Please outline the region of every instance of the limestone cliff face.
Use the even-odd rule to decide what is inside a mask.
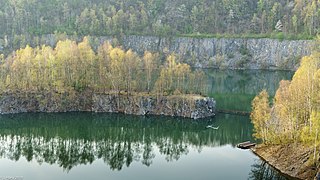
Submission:
[[[145,51],[160,52],[166,54],[175,53],[181,62],[185,62],[195,67],[207,68],[210,67],[232,69],[288,69],[293,70],[298,66],[300,58],[306,55],[310,55],[313,41],[309,40],[280,40],[263,38],[265,39],[231,38],[200,38],[178,37],[135,36],[124,36],[122,37],[118,37],[118,42],[126,49],[132,49],[141,54]],[[54,46],[60,37],[53,35],[44,35],[40,37],[21,37],[17,38],[9,37],[5,39],[0,39],[0,53],[7,52],[20,48],[14,46],[26,44],[36,45],[43,44]],[[104,41],[113,41],[113,37],[91,37],[91,42],[95,50]],[[73,36],[68,37],[68,38],[79,41],[83,37]]]
[[[313,41],[307,40],[284,40],[282,41],[274,39],[250,39],[202,38],[191,38],[185,37],[165,38],[138,36],[127,36],[123,38],[123,47],[130,48],[141,53],[146,50],[167,53],[176,53],[182,62],[186,62],[196,67],[207,68],[209,67],[235,69],[295,69],[297,66],[301,57],[310,54]]]
[[[22,113],[27,112],[60,112],[81,111],[104,112],[117,112],[136,115],[160,115],[191,118],[196,119],[215,116],[216,101],[212,98],[191,95],[189,96],[166,96],[158,97],[139,94],[134,95],[102,94],[86,93],[66,94],[50,93],[42,94],[4,94],[0,99],[0,114]]]

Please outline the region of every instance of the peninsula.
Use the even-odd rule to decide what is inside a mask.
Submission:
[[[98,48],[97,53],[92,50],[88,38],[85,37],[81,43],[69,40],[59,41],[54,49],[48,46],[33,48],[29,46],[16,51],[5,59],[1,59],[0,89],[1,93],[0,104],[0,113],[43,112],[59,112],[82,111],[107,112],[121,112],[127,114],[147,115],[146,114],[177,116],[187,117],[195,119],[213,116],[215,112],[215,99],[200,96],[206,92],[204,73],[199,70],[192,71],[189,65],[177,62],[174,53],[168,56],[147,52],[141,57],[131,50],[126,51],[119,47],[113,47],[107,41]],[[161,64],[164,58],[166,63]]]

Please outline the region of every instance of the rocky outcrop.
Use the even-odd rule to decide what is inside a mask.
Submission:
[[[82,111],[105,112],[118,112],[127,114],[142,115],[156,115],[175,116],[196,119],[214,116],[215,112],[216,103],[214,99],[210,98],[192,95],[159,96],[159,97],[141,94],[130,95],[114,94],[91,94],[87,92],[72,94],[62,94],[49,92],[51,93],[39,94],[32,93],[14,94],[4,94],[0,99],[0,113],[3,114],[17,113],[32,112],[59,112]]]
[[[92,97],[89,92],[77,93],[71,93],[73,94],[67,93],[48,92],[38,93],[20,93],[14,92],[16,93],[5,93],[0,96],[0,114],[12,114],[16,113],[37,112],[60,112],[83,111],[91,111],[92,101]]]
[[[186,62],[196,67],[206,68],[210,67],[236,69],[295,69],[297,66],[301,57],[310,54],[313,42],[309,40],[282,40],[282,41],[275,39],[252,39],[244,38],[240,39],[228,38],[193,38],[183,37],[165,38],[138,36],[125,36],[122,43],[124,47],[132,49],[141,53],[146,50],[167,53],[175,53],[180,57],[181,61]]]
[[[302,56],[310,55],[313,41],[309,40],[281,40],[264,38],[260,39],[246,38],[201,38],[179,37],[167,37],[145,36],[127,36],[117,37],[118,40],[115,42],[113,37],[105,37],[91,37],[91,43],[95,50],[104,41],[109,41],[122,46],[126,49],[132,49],[141,54],[145,51],[159,52],[165,54],[175,53],[181,62],[185,62],[195,67],[206,68],[212,67],[216,68],[239,69],[288,69],[293,70],[298,67],[299,61]],[[8,37],[5,39],[0,39],[0,53],[4,52],[8,53],[15,49],[18,49],[25,44],[30,44],[34,46],[44,44],[54,46],[59,39],[64,39],[65,36],[54,35],[44,35],[40,37],[28,37],[24,36]],[[79,41],[83,37],[75,36],[69,36],[68,38]]]
[[[93,97],[93,102],[92,111],[97,112],[121,112],[126,114],[145,115],[157,115],[174,116],[185,117],[195,119],[203,118],[213,116],[215,115],[215,102],[213,98],[208,98],[197,96],[167,96],[157,97],[151,96],[133,95],[133,96],[109,94],[110,95],[102,94],[100,95],[96,94]]]

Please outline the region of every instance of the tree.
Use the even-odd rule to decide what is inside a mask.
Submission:
[[[7,68],[5,66],[5,59],[3,54],[0,54],[0,91],[5,91],[6,82],[7,74]]]
[[[202,71],[197,71],[192,72],[190,66],[184,63],[177,63],[176,61],[176,57],[173,53],[167,57],[167,58],[165,66],[161,67],[160,75],[155,84],[155,88],[154,89],[157,93],[162,94],[186,94],[190,92],[201,94],[201,93],[205,93],[205,90],[204,75]]]
[[[316,162],[317,162],[318,159],[317,158],[318,154],[316,153],[318,148],[320,144],[319,134],[320,130],[320,112],[318,111],[313,111],[310,117],[310,121],[311,121],[313,125],[312,127],[308,126],[306,126],[302,129],[302,133],[301,138],[304,143],[312,145],[314,150],[313,157],[313,161]]]
[[[259,95],[254,98],[252,102],[252,111],[250,116],[254,126],[254,130],[255,130],[254,136],[259,139],[262,139],[264,143],[269,143],[269,122],[271,117],[270,110],[271,112],[269,101],[269,96],[266,90],[262,90]]]
[[[146,89],[148,93],[151,91],[152,74],[156,66],[155,61],[155,56],[151,53],[147,51],[144,54],[143,58],[144,64],[144,68],[145,72],[147,85]]]
[[[104,93],[106,90],[110,90],[111,88],[110,80],[108,78],[108,71],[111,64],[110,64],[111,62],[110,53],[113,48],[109,42],[105,42],[99,46],[98,51],[97,57],[98,61],[98,69],[97,69],[99,76],[99,80],[96,87],[99,91],[101,87],[102,88]]]
[[[292,18],[292,19],[293,33],[297,33],[298,31],[298,19],[296,15],[295,14]]]
[[[295,122],[292,121],[292,110],[293,110],[291,101],[292,97],[290,92],[289,89],[290,85],[290,81],[287,81],[283,80],[281,81],[280,81],[278,90],[276,92],[274,99],[273,112],[276,116],[277,123],[276,123],[278,127],[279,128],[277,132],[282,141],[293,139],[296,134],[295,127]]]
[[[149,94],[152,89],[160,95],[167,94],[196,92],[189,89],[198,88],[203,81],[203,77],[200,71],[192,72],[190,66],[186,64],[176,63],[174,55],[168,56],[166,65],[161,68],[160,73],[157,68],[160,64],[160,59],[157,54],[146,52],[142,58],[136,53],[131,50],[125,51],[120,47],[113,48],[108,42],[104,42],[98,49],[97,54],[91,49],[89,38],[85,37],[82,42],[78,43],[70,40],[59,41],[54,49],[45,45],[34,48],[27,46],[15,52],[5,60],[0,55],[0,89],[2,92],[7,90],[28,92],[31,91],[42,93],[44,91],[53,91],[61,95],[61,99],[65,96],[74,97],[75,93],[87,90],[93,92],[104,92],[115,93],[119,96],[124,90],[128,94],[135,92],[147,91]],[[154,86],[154,80],[158,78],[158,79]],[[144,76],[145,81],[141,80]]]
[[[273,105],[270,112],[268,97],[266,92],[262,92],[253,99],[253,109],[251,117],[256,132],[255,136],[262,139],[266,144],[270,143],[275,144],[281,142],[287,143],[290,142],[302,144],[307,147],[313,150],[313,158],[309,158],[314,162],[318,162],[318,152],[320,144],[319,138],[320,122],[320,94],[319,96],[320,88],[320,54],[318,51],[314,51],[310,56],[303,57],[300,66],[294,75],[291,82],[287,81],[281,81],[275,96]]]
[[[123,78],[124,72],[122,67],[124,59],[125,59],[125,53],[122,49],[115,47],[117,48],[113,48],[110,52],[110,66],[108,70],[108,78],[111,82],[112,84],[112,89],[116,92],[121,93],[119,92],[123,89],[124,81],[123,83]]]
[[[283,27],[281,20],[278,20],[275,26],[275,28],[276,30],[281,32]]]
[[[74,63],[78,63],[77,66],[76,74],[78,75],[78,80],[74,83],[77,83],[75,85],[76,89],[82,89],[85,87],[91,86],[92,87],[95,83],[96,85],[97,77],[95,69],[96,71],[96,56],[90,45],[88,37],[84,37],[83,41],[82,42],[78,44],[79,56],[78,62],[74,62]]]
[[[128,50],[125,55],[125,57],[122,67],[123,65],[123,74],[125,85],[125,92],[126,90],[128,94],[132,92],[135,90],[137,82],[140,79],[135,80],[136,77],[137,79],[137,70],[141,68],[140,65],[141,64],[140,61],[141,60],[136,53],[135,54],[132,50]]]
[[[78,63],[82,64],[78,62],[79,58],[79,50],[77,45],[75,41],[67,40],[63,41],[59,41],[56,46],[55,51],[55,62],[54,66],[55,66],[54,70],[55,70],[54,74],[55,78],[55,84],[57,84],[57,88],[61,90],[59,91],[65,91],[63,90],[67,87],[75,87],[80,78],[79,79],[79,74],[76,73]]]

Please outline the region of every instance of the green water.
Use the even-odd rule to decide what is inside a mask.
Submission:
[[[256,70],[227,70],[209,69],[205,71],[208,78],[208,95],[215,98],[217,102],[217,108],[225,110],[251,111],[251,102],[258,93],[264,89],[266,89],[270,96],[273,97],[277,89],[281,80],[291,80],[294,72],[290,71],[278,71]]]
[[[26,179],[244,179],[257,176],[261,171],[256,170],[262,167],[257,157],[247,150],[242,150],[235,148],[236,144],[243,141],[252,140],[252,125],[246,116],[219,114],[215,117],[198,121],[187,119],[154,116],[146,117],[104,113],[100,114],[88,113],[72,113],[44,114],[35,114],[2,115],[0,119],[0,177],[22,177]],[[207,129],[207,125],[219,126],[219,130]]]
[[[252,137],[253,129],[248,116],[243,116],[223,114],[218,114],[214,117],[195,121],[190,119],[156,116],[135,116],[119,114],[101,113],[56,113],[52,114],[38,113],[28,113],[30,114],[0,115],[0,177],[17,177],[25,179],[108,179],[116,180],[121,179],[174,179],[224,179],[285,179],[281,175],[269,167],[249,150],[241,150],[235,147],[237,143],[250,140],[255,141]],[[273,71],[230,71],[206,70],[209,77],[208,85],[211,94],[216,98],[219,108],[242,110],[248,110],[252,96],[263,88],[268,87],[269,94],[274,94],[278,81],[282,78],[287,79],[291,77],[290,73]],[[220,128],[218,130],[206,129],[207,124]]]

